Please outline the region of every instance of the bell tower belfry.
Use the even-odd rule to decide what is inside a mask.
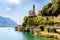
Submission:
[[[35,13],[35,5],[33,3],[33,13]]]
[[[29,16],[35,16],[35,4],[33,4],[33,6],[32,10],[29,11]]]

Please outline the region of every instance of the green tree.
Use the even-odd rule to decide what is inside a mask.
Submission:
[[[24,19],[25,23],[27,23],[29,17],[27,16],[25,16]]]
[[[42,8],[42,12],[41,12],[43,16],[49,16],[50,14],[49,15],[48,10],[52,5],[53,4],[49,3]]]
[[[52,5],[53,4],[57,2],[57,0],[51,0]]]
[[[30,26],[34,25],[34,19],[33,18],[29,18],[27,22]]]
[[[44,16],[58,16],[60,13],[60,0],[51,0],[51,3],[49,3],[43,7],[41,14]]]
[[[58,3],[56,3],[51,6],[52,11],[52,15],[55,16],[56,16],[58,15],[58,11],[59,7]]]

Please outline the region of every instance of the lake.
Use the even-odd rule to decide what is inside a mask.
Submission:
[[[0,27],[0,40],[57,40],[59,39],[48,38],[38,37],[34,37],[31,33],[25,32],[21,32],[15,31],[13,27]]]

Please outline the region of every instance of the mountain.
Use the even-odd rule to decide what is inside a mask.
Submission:
[[[1,17],[0,15],[0,27],[13,27],[18,26],[18,24],[9,18]]]

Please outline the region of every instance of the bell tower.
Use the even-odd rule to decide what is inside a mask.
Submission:
[[[35,12],[35,4],[33,4],[32,10],[29,10],[29,16],[35,16],[36,15]]]
[[[33,13],[35,13],[35,4],[33,4]]]

